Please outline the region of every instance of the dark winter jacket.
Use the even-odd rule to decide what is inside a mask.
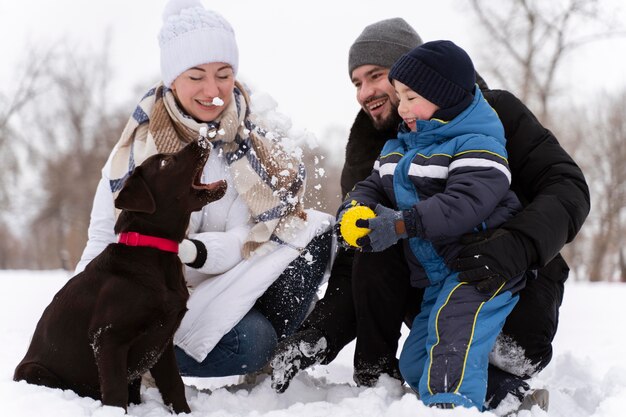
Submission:
[[[374,126],[369,116],[361,109],[358,114],[351,130],[346,148],[345,162],[341,174],[341,190],[344,197],[354,187],[356,183],[364,179],[370,175],[375,161],[379,155],[386,141],[397,136],[397,128],[402,120],[396,111],[393,116],[394,120],[390,125],[395,127],[383,131],[377,130]]]
[[[476,87],[472,103],[449,123],[434,119],[416,121],[417,129],[412,133],[403,125],[397,138],[386,142],[370,176],[356,185],[348,194],[346,201],[349,205],[352,201],[371,206],[380,204],[404,211],[405,215],[415,227],[415,236],[402,241],[411,271],[411,281],[414,286],[423,287],[445,279],[451,272],[445,265],[456,258],[460,249],[459,238],[465,233],[498,227],[521,209],[520,202],[509,188],[511,180],[505,147],[504,129],[497,115]]]
[[[567,279],[569,269],[558,252],[565,244],[573,240],[589,213],[590,203],[589,191],[583,173],[550,131],[543,127],[528,108],[511,93],[501,90],[484,90],[483,95],[498,114],[504,127],[509,164],[512,174],[512,187],[525,209],[502,226],[521,233],[533,242],[537,253],[536,265],[543,268],[539,273],[559,282]],[[346,150],[346,162],[342,170],[341,184],[344,195],[353,188],[356,183],[369,175],[376,159],[386,141],[396,136],[395,132],[383,132],[376,130],[368,116],[361,110],[352,126]]]

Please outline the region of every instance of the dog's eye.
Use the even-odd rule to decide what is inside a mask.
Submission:
[[[160,167],[163,168],[168,165],[169,161],[168,159],[162,159],[160,162]]]

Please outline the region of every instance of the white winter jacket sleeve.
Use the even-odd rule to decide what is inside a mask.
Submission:
[[[251,227],[249,210],[241,198],[237,196],[226,212],[221,209],[222,204],[218,201],[205,206],[200,212],[192,215],[188,237],[202,242],[207,250],[206,264],[195,270],[204,274],[214,275],[226,272],[243,260],[242,251],[243,245]],[[215,221],[208,221],[209,218],[222,217],[226,213],[216,232]],[[226,195],[227,200],[222,203],[230,203]]]
[[[76,268],[75,273],[82,272],[90,261],[98,255],[111,243],[115,242],[116,238],[114,233],[115,217],[115,210],[109,180],[103,175],[97,186],[92,209],[88,231],[88,241]]]

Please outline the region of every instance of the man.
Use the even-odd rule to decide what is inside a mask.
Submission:
[[[536,374],[550,362],[552,355],[551,343],[556,332],[559,310],[569,269],[558,251],[573,239],[585,220],[590,208],[589,191],[582,172],[553,136],[517,98],[505,91],[488,89],[483,79],[476,77],[486,99],[497,112],[504,126],[512,178],[511,186],[524,206],[523,211],[494,232],[483,233],[479,238],[466,239],[466,245],[453,267],[461,272],[459,279],[487,287],[528,269],[537,269],[537,274],[520,293],[520,300],[507,320],[491,359],[487,397],[494,408],[509,392],[524,402],[548,407],[546,390],[531,392],[524,380]],[[402,253],[397,253],[398,265],[390,265],[386,272],[368,280],[360,279],[360,272],[376,261],[377,253],[363,253],[342,249],[338,255],[329,280],[327,292],[298,332],[279,345],[272,363],[274,387],[284,391],[297,371],[317,363],[330,363],[345,345],[356,337],[354,378],[359,385],[372,386],[383,372],[399,379],[396,355],[402,322],[409,324],[418,310],[422,295],[397,273],[402,266]],[[387,139],[395,137],[399,121],[395,92],[388,80],[388,72],[395,60],[422,42],[417,33],[401,17],[377,22],[366,27],[351,47],[349,55],[349,75],[357,90],[357,99],[362,108],[351,128],[341,180],[343,195],[370,174],[374,162]],[[386,251],[401,251],[398,244]]]

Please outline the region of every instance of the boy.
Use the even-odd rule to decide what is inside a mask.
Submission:
[[[507,316],[517,301],[517,293],[525,283],[524,276],[497,278],[474,285],[458,281],[457,274],[447,266],[460,251],[459,237],[468,232],[497,227],[521,209],[519,201],[509,188],[511,179],[506,156],[504,130],[495,112],[488,104],[475,84],[475,72],[471,59],[463,50],[450,41],[427,42],[404,55],[392,67],[389,76],[400,101],[398,111],[403,120],[397,138],[386,143],[369,177],[355,186],[342,206],[339,217],[354,204],[374,205],[377,218],[357,220],[357,226],[369,228],[370,233],[356,241],[363,251],[382,252],[401,239],[412,285],[426,289],[420,312],[414,321],[400,358],[400,370],[407,383],[417,391],[425,404],[442,408],[459,406],[483,408],[486,390],[488,355]],[[383,255],[378,266],[386,268]],[[377,274],[376,267],[366,273]]]

